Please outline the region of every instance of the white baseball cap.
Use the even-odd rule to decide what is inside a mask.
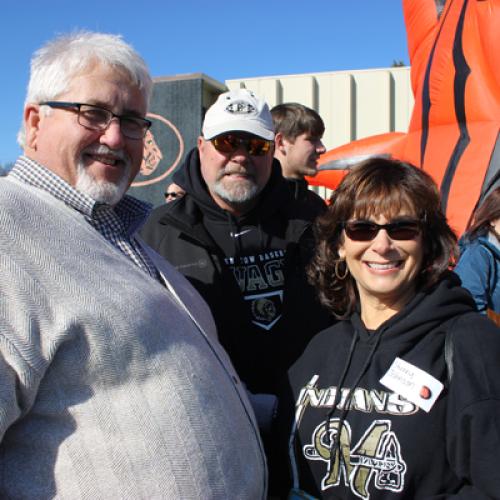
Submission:
[[[209,140],[224,133],[240,131],[249,133],[268,140],[274,140],[274,127],[272,117],[268,106],[266,102],[258,97],[255,93],[247,89],[237,89],[221,94],[213,105],[207,110],[202,128],[202,132],[205,139]]]

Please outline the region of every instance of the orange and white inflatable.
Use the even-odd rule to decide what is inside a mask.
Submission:
[[[409,48],[412,88],[415,98],[415,104],[407,133],[389,133],[358,140],[327,152],[320,158],[320,171],[316,177],[307,179],[311,184],[335,188],[351,163],[372,155],[389,155],[414,164],[428,172],[439,185],[448,220],[458,235],[462,234],[476,205],[495,187],[500,185],[500,143],[499,139],[500,121],[500,0],[403,0],[403,5]]]

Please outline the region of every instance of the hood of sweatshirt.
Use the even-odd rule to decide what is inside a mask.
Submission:
[[[399,312],[385,322],[374,332],[368,332],[362,323],[359,312],[352,315],[351,321],[361,340],[372,344],[378,336],[382,337],[381,342],[391,342],[408,343],[413,344],[429,331],[453,317],[475,310],[474,301],[468,292],[460,286],[460,280],[454,272],[446,272],[443,278],[434,287],[418,291],[411,301]]]
[[[273,160],[270,179],[259,195],[258,202],[252,210],[238,217],[223,209],[215,203],[201,174],[199,153],[196,147],[188,153],[184,163],[174,175],[173,181],[184,189],[194,203],[199,209],[204,224],[213,238],[226,255],[234,256],[246,252],[257,252],[271,246],[283,247],[285,236],[276,231],[274,226],[287,227],[283,222],[288,220],[288,206],[292,200],[289,189],[281,173],[281,168],[277,160]],[[244,239],[236,236],[248,231],[249,235]],[[276,238],[280,241],[271,241]],[[280,220],[280,224],[274,223]]]
[[[204,212],[215,218],[226,218],[228,212],[219,207],[215,202],[209,193],[208,188],[201,174],[199,153],[197,148],[193,148],[188,154],[183,164],[173,176],[173,181],[184,189],[186,193],[190,194]],[[267,184],[259,195],[259,201],[253,209],[238,218],[243,219],[254,217],[256,214],[265,213],[267,217],[271,212],[280,211],[287,203],[291,199],[287,187],[286,182],[281,173],[281,168],[278,161],[274,158],[270,178]]]

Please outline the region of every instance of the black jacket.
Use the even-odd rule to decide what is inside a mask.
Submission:
[[[299,201],[312,207],[310,208],[318,213],[322,213],[326,208],[326,204],[324,200],[318,194],[313,191],[309,189],[309,185],[305,179],[285,178],[292,193],[295,200]]]
[[[290,463],[294,463],[298,472],[298,487],[316,497],[332,499],[403,499],[456,498],[473,499],[500,498],[500,331],[491,321],[476,312],[471,297],[459,284],[458,278],[451,273],[430,292],[421,292],[400,312],[371,333],[367,332],[357,314],[316,335],[300,358],[289,371],[288,387],[280,401],[279,428],[284,430],[282,437],[284,455],[283,462],[287,461],[289,438],[294,436]],[[429,412],[381,384],[380,380],[398,356],[443,383],[444,388]],[[416,393],[427,399],[431,394],[418,379],[403,374],[401,380],[410,387],[414,379]],[[342,461],[339,469],[338,444],[331,445],[340,426],[342,430],[340,442]],[[453,356],[451,363],[444,362],[446,332]],[[296,432],[291,431],[294,415],[299,418]],[[334,410],[334,400],[339,386],[341,391]]]
[[[319,304],[311,286],[307,284],[304,271],[313,249],[312,223],[319,212],[294,199],[277,163],[273,164],[271,178],[260,196],[258,206],[243,217],[235,218],[214,203],[201,176],[197,149],[189,153],[185,163],[174,177],[174,181],[186,191],[185,197],[155,209],[142,231],[142,235],[149,245],[170,262],[189,279],[209,305],[216,321],[220,341],[229,354],[240,376],[252,392],[276,393],[276,381],[302,351],[311,336],[331,323],[330,317]],[[251,265],[250,259],[257,261]]]

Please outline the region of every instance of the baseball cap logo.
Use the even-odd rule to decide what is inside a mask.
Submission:
[[[251,103],[241,100],[237,101],[233,101],[225,108],[227,112],[235,114],[248,114],[255,113],[256,109]]]
[[[216,101],[206,112],[202,129],[202,133],[205,140],[210,140],[220,135],[231,132],[244,132],[264,139],[268,141],[274,140],[274,127],[271,114],[268,106],[266,102],[247,89],[236,89],[219,95]]]

